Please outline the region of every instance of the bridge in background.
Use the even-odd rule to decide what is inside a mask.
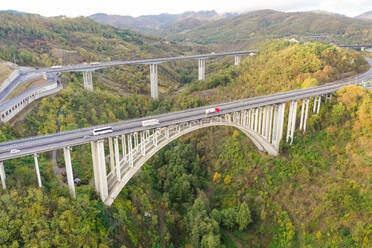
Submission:
[[[348,48],[354,49],[356,50],[363,51],[368,50],[369,52],[372,48],[372,44],[356,44],[354,45],[336,45],[337,47]]]
[[[113,66],[139,64],[150,64],[150,70],[151,96],[154,98],[158,98],[158,70],[157,65],[161,63],[189,59],[197,59],[199,62],[198,80],[205,80],[205,71],[206,59],[231,55],[235,56],[235,65],[239,65],[241,61],[241,57],[247,54],[251,55],[257,53],[257,50],[251,50],[247,51],[229,52],[197,55],[146,59],[123,61],[97,62],[63,66],[56,66],[36,69],[24,68],[21,70],[17,70],[2,86],[0,90],[0,122],[8,122],[33,101],[41,97],[47,96],[55,93],[62,89],[62,85],[58,80],[57,74],[63,72],[83,72],[83,84],[85,89],[89,90],[93,90],[93,71]],[[17,96],[9,100],[5,101],[6,97],[20,85],[34,78],[42,77],[42,75],[46,75],[49,82],[47,86],[29,89]]]
[[[93,90],[93,81],[92,72],[96,70],[102,69],[114,66],[126,65],[145,64],[150,66],[150,74],[151,96],[154,98],[158,98],[158,64],[168,62],[190,59],[198,60],[198,80],[204,80],[205,76],[206,60],[209,59],[219,57],[232,55],[235,56],[235,65],[239,64],[241,60],[241,57],[247,54],[253,54],[257,53],[257,50],[249,50],[247,51],[228,52],[218,53],[214,53],[197,55],[185,56],[170,57],[160,58],[144,59],[124,61],[96,62],[88,64],[87,63],[72,65],[61,66],[57,66],[42,68],[37,69],[31,72],[41,73],[72,72],[82,72],[83,76],[84,88],[88,90]]]
[[[114,200],[129,180],[138,172],[142,165],[158,151],[171,142],[181,136],[199,129],[215,126],[232,126],[242,131],[256,146],[259,150],[275,156],[279,154],[279,146],[284,133],[286,142],[293,143],[296,126],[301,131],[305,132],[309,115],[318,113],[322,102],[330,101],[333,93],[345,85],[356,84],[372,79],[372,69],[368,72],[352,79],[339,81],[315,87],[250,98],[241,100],[157,115],[124,121],[59,133],[0,143],[0,175],[3,188],[6,189],[6,176],[3,161],[30,155],[34,157],[36,172],[39,186],[42,186],[38,160],[39,153],[63,149],[65,162],[68,185],[72,196],[76,197],[71,160],[71,149],[75,146],[86,144],[90,144],[91,148],[95,188],[101,199],[107,205],[111,205]],[[112,126],[112,132],[100,135],[92,135],[93,129],[99,128]],[[160,123],[150,126],[143,126],[142,121],[156,119]],[[219,108],[220,112],[206,113],[208,108]],[[105,156],[105,145],[108,145],[109,157]],[[287,107],[289,108],[288,115],[288,121],[285,126],[286,112]],[[372,64],[372,60],[368,59],[369,63]]]

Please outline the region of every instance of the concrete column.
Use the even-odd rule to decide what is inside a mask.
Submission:
[[[266,139],[268,139],[269,125],[269,121],[270,115],[269,117],[270,111],[270,106],[266,106],[265,109],[265,126],[264,130],[263,135]]]
[[[127,136],[123,135],[121,136],[122,150],[122,154],[124,161],[127,153],[126,137]]]
[[[321,102],[321,96],[318,96],[318,100],[317,111],[317,115],[319,113]]]
[[[97,150],[98,173],[99,181],[99,186],[100,190],[99,190],[102,202],[103,201],[105,201],[108,195],[108,187],[107,180],[106,165],[105,156],[104,145],[104,141],[102,140],[100,140],[96,142]]]
[[[5,190],[6,188],[6,176],[4,166],[3,161],[0,161],[0,176],[2,184],[3,189]]]
[[[138,146],[138,134],[136,131],[133,136],[134,138],[134,148],[137,148]]]
[[[306,130],[306,126],[308,114],[309,103],[309,99],[306,99],[305,115],[304,120],[303,129],[304,133]]]
[[[257,132],[258,130],[258,120],[259,110],[260,109],[256,108],[255,113],[255,120],[254,131]]]
[[[277,105],[274,106],[273,124],[273,129],[272,140],[272,144],[273,144],[275,148],[276,146],[276,145],[278,137],[278,124],[279,110],[279,106]]]
[[[134,159],[133,156],[133,142],[132,144],[133,140],[132,142],[133,138],[133,134],[129,134],[128,141],[128,147],[129,163],[130,167],[133,167],[134,162],[133,159]]]
[[[100,186],[99,181],[100,183],[99,176],[98,160],[97,145],[95,141],[93,141],[92,140],[91,145],[92,160],[93,168],[94,180],[96,192],[99,193],[100,191]]]
[[[301,109],[300,124],[299,129],[302,130],[303,125],[304,113],[305,107],[305,103],[306,99],[304,99],[302,100]]]
[[[263,111],[262,108],[259,108],[259,113],[258,128],[258,134],[261,135],[262,125],[262,118],[263,120],[262,115]]]
[[[121,177],[120,164],[119,145],[118,137],[115,137],[114,140],[114,148],[115,160],[115,164],[116,174],[115,172],[118,181],[121,181]]]
[[[284,117],[285,107],[285,103],[281,103],[283,104],[277,105],[275,106],[274,115],[273,132],[272,139],[272,143],[276,149],[278,151],[279,151],[279,147],[281,139],[282,139],[283,131]]]
[[[93,90],[93,86],[92,71],[83,71],[83,77],[84,85],[84,89],[91,90]]]
[[[248,110],[247,119],[248,117],[247,124],[248,128],[250,128],[251,124],[251,109]]]
[[[157,140],[158,136],[158,132],[156,130],[153,135],[153,143],[155,146],[156,148],[157,146],[157,142],[158,144]]]
[[[234,65],[239,65],[241,61],[241,55],[235,55],[235,61]]]
[[[289,113],[287,131],[287,135],[286,140],[288,143],[289,139],[290,137],[291,139],[290,145],[291,143],[292,145],[294,134],[295,126],[296,122],[297,106],[297,101],[291,101],[290,106]]]
[[[73,171],[72,167],[70,151],[70,147],[65,147],[67,148],[63,148],[64,152],[64,156],[66,169],[67,180],[71,196],[74,198],[76,198],[75,188],[74,186]]]
[[[282,103],[280,106],[279,113],[280,111],[280,117],[278,121],[279,129],[279,133],[278,131],[279,137],[279,142],[281,141],[283,134],[284,121],[285,109],[285,103]],[[279,145],[278,146],[279,148]]]
[[[115,175],[115,160],[114,153],[113,142],[113,138],[111,137],[108,138],[109,144],[109,149],[110,165],[110,172],[114,173]]]
[[[205,59],[199,59],[198,62],[198,80],[205,80]]]
[[[159,98],[158,97],[158,69],[157,64],[150,64],[150,79],[151,93],[151,97],[155,99]]]
[[[142,131],[140,132],[141,146],[141,153],[144,157],[146,151],[145,150],[145,142],[144,131]]]
[[[255,110],[253,109],[251,109],[251,125],[250,129],[253,130],[254,130],[255,116]]]
[[[38,154],[35,153],[34,156],[34,160],[36,173],[37,177],[38,185],[40,187],[42,187],[42,183],[40,173],[38,159]]]
[[[272,105],[270,106],[269,117],[269,122],[268,135],[267,139],[270,143],[271,141],[271,136],[272,128],[273,114],[274,106]]]

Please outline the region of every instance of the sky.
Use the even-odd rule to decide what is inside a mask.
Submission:
[[[71,17],[82,16],[87,16],[96,13],[100,13],[124,15],[136,16],[153,14],[168,13],[174,14],[188,11],[215,10],[220,13],[229,12],[238,12],[265,9],[272,9],[284,11],[296,11],[323,10],[343,14],[352,17],[368,11],[372,10],[372,0],[258,0],[182,0],[92,0],[88,1],[84,0],[64,0],[60,1],[52,0],[1,0],[0,5],[0,10],[5,10],[9,9],[32,13],[36,13],[45,16],[52,16],[63,15]]]

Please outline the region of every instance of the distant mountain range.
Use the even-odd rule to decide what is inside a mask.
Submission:
[[[367,11],[369,12],[366,12],[362,14],[355,17],[355,18],[365,20],[372,20],[372,11]]]
[[[101,24],[110,25],[123,29],[129,29],[149,34],[158,34],[159,30],[163,30],[170,29],[174,26],[178,26],[178,23],[187,23],[186,26],[190,28],[200,25],[203,21],[215,21],[220,19],[231,18],[235,17],[239,15],[238,13],[229,13],[219,14],[213,10],[211,11],[200,11],[196,12],[192,11],[186,12],[179,14],[169,14],[165,13],[158,15],[146,15],[137,17],[116,15],[110,15],[102,13],[94,14],[88,17]]]

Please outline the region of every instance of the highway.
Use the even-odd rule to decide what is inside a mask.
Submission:
[[[218,53],[214,53],[198,55],[183,56],[171,57],[160,58],[144,59],[121,61],[99,62],[96,64],[89,64],[87,63],[71,65],[62,66],[57,68],[48,67],[35,69],[33,72],[39,73],[44,72],[70,72],[77,71],[75,72],[82,71],[92,71],[109,67],[114,66],[122,65],[141,64],[157,64],[165,62],[169,62],[173,61],[191,59],[204,59],[224,56],[231,55],[241,55],[253,53],[257,53],[257,50],[249,50],[247,51],[228,52]]]
[[[60,149],[69,146],[75,146],[106,138],[139,131],[168,126],[173,124],[191,121],[199,120],[207,117],[205,113],[205,109],[215,107],[220,108],[220,113],[208,114],[208,117],[217,115],[221,115],[251,108],[287,102],[332,93],[336,91],[343,86],[351,84],[359,83],[363,80],[372,80],[372,67],[369,71],[359,76],[322,85],[310,88],[294,90],[285,92],[239,100],[230,102],[173,112],[124,121],[86,128],[78,129],[70,131],[22,139],[8,142],[0,143],[0,161],[32,154]],[[113,132],[108,134],[96,136],[91,135],[94,128],[112,126]],[[142,120],[158,119],[160,124],[148,127],[142,127]],[[19,149],[18,153],[9,153],[13,149]],[[369,64],[372,65],[372,59],[367,59]]]

